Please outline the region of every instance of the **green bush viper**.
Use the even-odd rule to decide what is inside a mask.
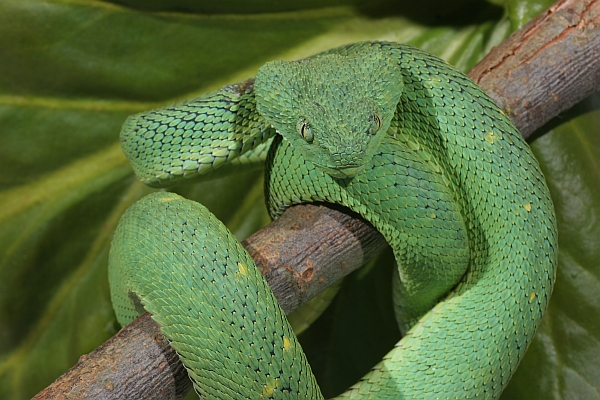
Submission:
[[[508,383],[537,328],[552,291],[557,255],[557,230],[552,202],[538,163],[512,123],[474,83],[444,61],[412,47],[392,43],[372,42],[343,46],[300,61],[266,63],[252,79],[179,104],[129,117],[121,132],[122,146],[140,180],[153,186],[169,185],[180,178],[209,173],[219,166],[266,160],[266,192],[268,212],[276,219],[291,204],[318,201],[338,203],[359,213],[381,232],[392,247],[399,269],[393,280],[397,318],[405,336],[362,380],[341,396],[352,398],[397,399],[440,399],[497,398]],[[151,313],[180,356],[198,392],[207,398],[319,398],[323,397],[300,346],[267,284],[246,252],[222,224],[200,204],[165,192],[149,195],[132,206],[121,219],[111,248],[109,273],[112,301],[120,324],[127,325],[144,309]]]

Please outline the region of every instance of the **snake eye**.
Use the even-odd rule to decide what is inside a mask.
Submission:
[[[296,125],[296,128],[300,136],[308,143],[312,143],[314,138],[314,137],[311,125],[305,117],[300,117]]]
[[[373,134],[375,133],[381,128],[382,124],[382,120],[380,115],[378,112],[374,112],[376,113],[373,113],[370,119],[371,124],[370,125],[369,129],[366,134]]]

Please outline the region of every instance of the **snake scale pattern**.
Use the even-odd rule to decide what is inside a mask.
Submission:
[[[260,68],[256,77],[188,101],[129,117],[121,132],[122,147],[141,181],[154,186],[167,186],[190,177],[209,174],[219,168],[266,161],[266,193],[268,210],[274,219],[292,204],[317,201],[341,204],[361,214],[381,232],[392,247],[398,267],[393,280],[395,312],[403,337],[369,373],[340,397],[368,399],[497,399],[519,364],[541,320],[553,288],[557,258],[556,220],[550,195],[538,163],[512,123],[478,86],[444,61],[410,46],[384,42],[350,44],[298,61],[272,61]],[[200,395],[206,398],[290,399],[323,397],[301,348],[275,298],[249,256],[227,229],[202,205],[168,192],[157,192],[135,203],[122,217],[111,248],[109,272],[112,300],[119,323],[127,325],[145,309],[151,313],[178,353]]]

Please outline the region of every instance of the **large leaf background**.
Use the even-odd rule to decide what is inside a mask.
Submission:
[[[0,9],[0,399],[28,399],[118,330],[109,299],[106,267],[111,235],[123,210],[150,190],[136,182],[118,144],[119,127],[129,114],[165,104],[252,76],[260,65],[271,59],[295,59],[348,42],[379,39],[410,43],[438,55],[466,71],[512,31],[549,5],[548,0],[475,0],[369,1],[191,1],[1,0]],[[541,328],[503,398],[526,399],[600,399],[600,135],[600,96],[589,98],[542,129],[531,143],[545,173],[557,208],[560,242],[560,262],[556,289]],[[301,338],[326,394],[339,392],[371,366],[399,336],[389,314],[389,281],[384,254],[378,268],[359,271],[349,278],[333,305]],[[242,239],[269,221],[262,202],[261,171],[243,171],[221,180],[185,186],[178,192],[204,203]]]

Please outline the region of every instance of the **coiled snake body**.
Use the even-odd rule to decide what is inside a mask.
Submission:
[[[254,79],[182,103],[130,117],[121,131],[122,145],[138,176],[146,183],[160,186],[181,178],[211,172],[217,167],[266,159],[267,208],[275,219],[288,205],[313,201],[336,202],[360,213],[384,235],[394,252],[399,269],[393,281],[396,312],[404,337],[365,377],[341,396],[353,398],[435,399],[497,398],[506,386],[532,338],[548,302],[554,282],[557,251],[556,221],[549,193],[536,159],[511,122],[473,82],[443,61],[420,50],[393,43],[376,42],[347,45],[304,60],[266,63]],[[275,298],[247,253],[220,222],[199,204],[170,193],[155,193],[134,204],[121,219],[111,250],[109,274],[113,304],[120,324],[129,324],[144,307],[161,326],[189,372],[198,393],[208,398],[322,398],[303,352]]]

